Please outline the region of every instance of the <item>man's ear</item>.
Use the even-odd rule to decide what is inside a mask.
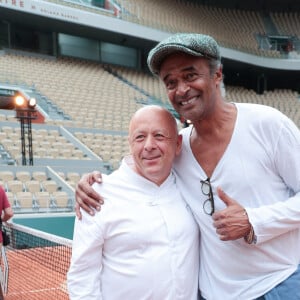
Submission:
[[[176,148],[176,156],[177,156],[181,153],[182,145],[182,140],[183,138],[181,134],[178,134]]]
[[[222,66],[220,66],[216,71],[214,75],[216,80],[221,84],[222,80],[223,82],[223,77]]]

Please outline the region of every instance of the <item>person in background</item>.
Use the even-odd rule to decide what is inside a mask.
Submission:
[[[129,142],[131,155],[123,159],[120,169],[105,177],[103,184],[94,183],[93,189],[105,198],[105,204],[101,212],[96,213],[95,218],[83,212],[82,222],[76,219],[75,223],[71,264],[67,277],[69,295],[71,300],[80,299],[94,299],[121,300],[125,299],[140,300],[197,300],[198,290],[199,255],[199,230],[193,218],[176,185],[175,177],[171,169],[174,158],[181,152],[181,138],[178,134],[176,121],[170,112],[158,106],[147,106],[137,111],[131,119],[129,130]]]
[[[9,202],[6,194],[5,191],[1,185],[0,188],[0,202],[1,218],[1,222],[3,223],[9,220],[13,217],[14,213],[12,208]],[[2,246],[3,239],[2,234],[2,232],[1,231],[0,238],[0,245]]]
[[[181,154],[175,160],[173,166],[178,187],[193,213],[201,231],[199,286],[202,299],[213,300],[257,299],[262,300],[300,300],[300,132],[296,125],[286,116],[274,108],[262,105],[226,101],[222,95],[222,86],[223,80],[220,48],[215,40],[210,36],[192,33],[181,33],[173,35],[162,41],[150,51],[147,62],[151,72],[159,77],[164,85],[171,104],[181,117],[191,121],[191,125],[181,131],[183,138],[183,146]],[[99,208],[104,199],[92,192],[89,183],[99,179],[99,173],[91,174],[81,179],[76,190],[77,203],[93,215],[93,207]]]
[[[6,222],[7,221],[13,217],[14,213],[6,195],[5,191],[1,185],[0,188],[0,202],[1,220],[1,228],[2,230],[2,223]],[[2,255],[3,240],[2,231],[1,230],[0,236],[0,257],[1,259]],[[4,299],[2,288],[0,285],[0,299]]]

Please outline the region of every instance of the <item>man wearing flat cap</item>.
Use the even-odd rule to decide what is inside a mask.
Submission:
[[[197,34],[177,34],[171,36],[157,45],[150,53],[148,57],[148,65],[152,73],[158,75],[161,64],[166,57],[175,52],[183,52],[189,54],[193,56],[202,57],[209,59],[221,60],[220,51],[219,47],[216,41],[211,37],[207,35]]]
[[[182,130],[183,140],[183,148],[180,156],[175,159],[173,166],[177,179],[177,183],[199,226],[201,232],[200,255],[199,288],[203,299],[212,300],[256,300],[300,300],[300,132],[294,123],[286,116],[277,110],[267,106],[235,102],[231,103],[225,101],[222,96],[222,88],[223,81],[220,49],[216,41],[210,36],[193,33],[180,33],[171,36],[161,42],[150,52],[147,60],[150,71],[163,82],[170,102],[182,118],[191,121],[192,125]],[[82,192],[88,189],[87,179],[82,179],[76,191],[78,204],[84,201],[94,207],[96,202]]]

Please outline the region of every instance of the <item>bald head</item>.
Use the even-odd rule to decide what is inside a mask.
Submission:
[[[148,118],[153,118],[158,115],[163,119],[169,124],[170,130],[172,127],[172,134],[178,135],[177,134],[178,132],[176,119],[174,117],[168,110],[160,106],[156,105],[148,105],[141,108],[134,113],[131,119],[129,126],[129,136],[132,129],[132,127],[134,127],[136,122],[140,122],[143,118],[147,117]]]

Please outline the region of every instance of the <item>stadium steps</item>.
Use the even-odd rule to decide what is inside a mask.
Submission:
[[[150,94],[146,91],[132,82],[128,80],[128,79],[121,75],[115,70],[114,70],[108,66],[104,66],[103,68],[108,72],[126,84],[142,94],[143,95],[147,97],[146,100],[142,99],[135,99],[137,103],[151,105],[159,105],[164,107],[170,111],[176,118],[180,118],[177,112],[173,109],[171,105],[166,103],[160,99]]]
[[[261,12],[261,16],[266,32],[267,35],[279,35],[279,33],[275,24],[269,14],[270,13],[265,12]]]

